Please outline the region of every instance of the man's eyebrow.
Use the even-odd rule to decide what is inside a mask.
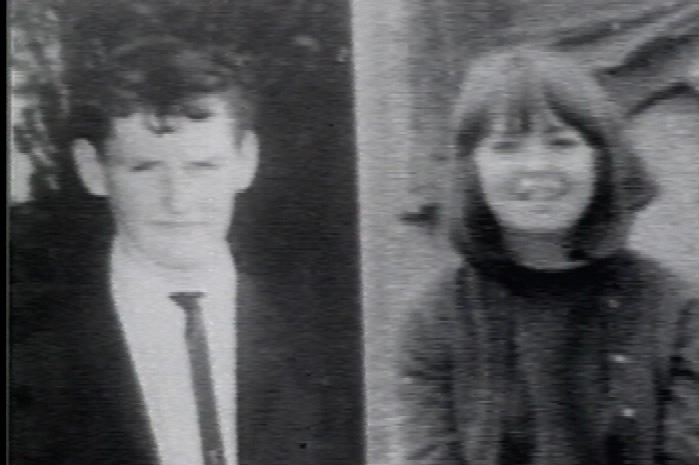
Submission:
[[[563,125],[557,124],[553,124],[547,126],[544,132],[547,134],[553,134],[571,132],[575,132],[575,130],[570,127]]]
[[[192,160],[187,160],[188,163],[217,163],[225,160],[226,157],[222,155],[211,155],[205,157],[190,159]]]

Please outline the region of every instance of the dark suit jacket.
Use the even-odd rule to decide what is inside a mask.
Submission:
[[[154,443],[149,429],[142,399],[109,291],[107,242],[103,240],[82,243],[85,250],[58,247],[48,250],[15,245],[11,297],[10,455],[12,464],[88,465],[93,464],[155,464]],[[255,275],[239,271],[237,319],[238,342],[237,369],[239,458],[241,465],[311,464],[340,463],[327,459],[331,446],[324,423],[329,412],[322,412],[323,378],[314,354],[319,342],[311,320],[304,308],[310,301],[302,269]]]

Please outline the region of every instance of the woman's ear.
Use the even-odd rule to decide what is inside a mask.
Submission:
[[[78,139],[73,143],[72,152],[74,159],[80,178],[90,194],[98,196],[108,196],[104,169],[102,162],[99,158],[96,148],[88,141],[84,139]]]

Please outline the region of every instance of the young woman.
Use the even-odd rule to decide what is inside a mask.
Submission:
[[[463,259],[459,269],[445,271],[430,286],[402,332],[401,385],[403,463],[431,465],[618,465],[699,464],[699,295],[657,263],[624,247],[634,214],[647,205],[654,195],[654,184],[623,135],[621,115],[588,70],[559,53],[525,46],[489,54],[471,62],[453,113],[455,149],[450,224],[452,243]]]

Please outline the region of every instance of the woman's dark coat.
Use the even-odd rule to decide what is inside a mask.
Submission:
[[[467,267],[442,273],[429,287],[403,333],[402,380],[400,391],[403,408],[401,449],[406,463],[426,465],[496,465],[502,453],[503,423],[507,415],[506,377],[504,357],[506,341],[503,314],[514,311],[516,298],[508,287]],[[607,385],[598,405],[599,420],[593,428],[600,442],[588,445],[592,448],[603,448],[615,428],[619,428],[628,463],[640,465],[660,464],[695,465],[699,463],[699,305],[692,290],[654,262],[631,253],[621,253],[607,261],[606,281],[601,283],[601,292],[593,298],[607,321],[607,357],[609,362]],[[546,339],[531,334],[522,341],[523,350],[531,360],[545,359],[548,348]],[[554,465],[579,462],[572,456],[555,458],[555,451],[550,453],[548,462],[542,457],[538,463]],[[526,378],[536,384],[536,373],[528,373]],[[535,385],[535,391],[546,393],[545,386]],[[543,328],[541,332],[545,334],[555,328]]]

